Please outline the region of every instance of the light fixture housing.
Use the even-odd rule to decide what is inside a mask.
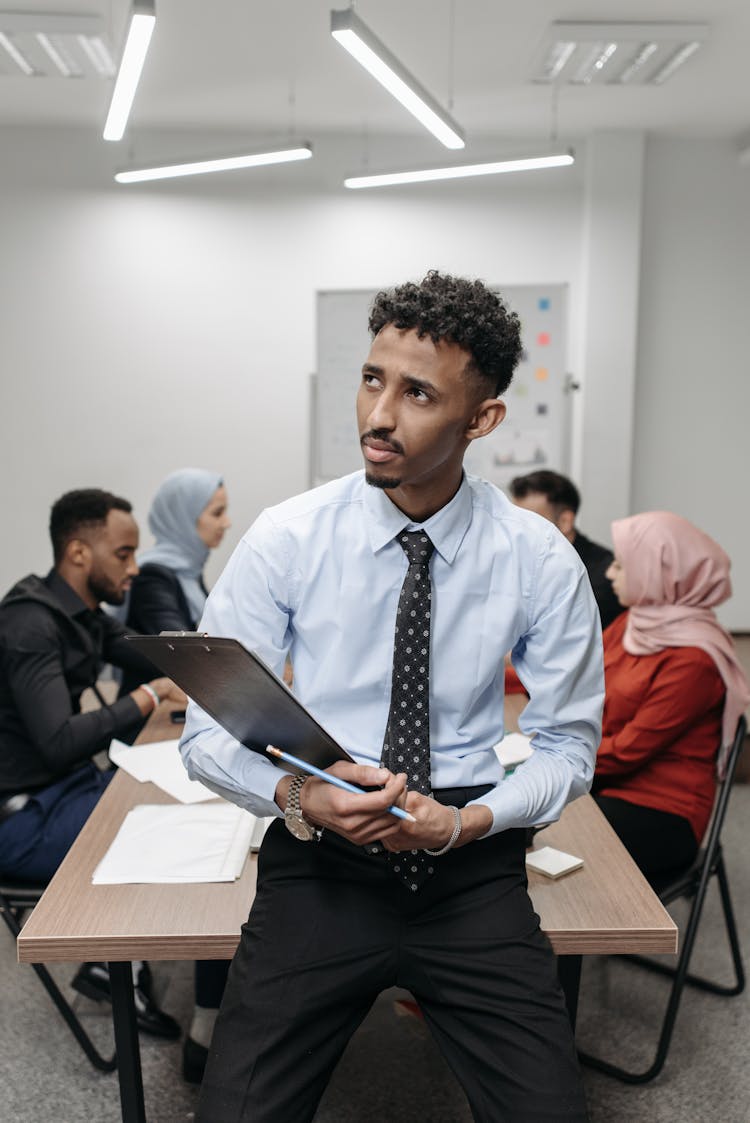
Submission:
[[[356,14],[350,9],[331,11],[331,35],[343,47],[394,97],[442,143],[450,149],[462,149],[465,145],[464,135],[459,125],[437,101],[400,62]]]
[[[575,156],[571,151],[538,156],[490,161],[464,165],[456,165],[445,167],[348,177],[344,182],[344,186],[351,189],[391,186],[403,184],[423,183],[431,181],[555,168],[570,166],[575,162]]]
[[[98,15],[74,15],[63,13],[0,11],[0,76],[49,77],[79,79],[94,77],[112,78],[115,73],[115,66],[105,39],[105,22]]]
[[[115,173],[115,180],[120,183],[133,183],[242,169],[305,160],[312,157],[312,146],[306,142],[297,142],[287,147],[245,153],[224,157],[216,157],[177,161],[122,170]]]
[[[105,140],[115,142],[121,140],[125,130],[155,25],[156,18],[154,0],[133,0],[126,37],[103,134]]]
[[[670,78],[699,48],[708,37],[709,25],[700,23],[636,21],[632,22],[556,21],[547,30],[537,53],[532,70],[532,81],[543,84],[610,85],[660,84]]]

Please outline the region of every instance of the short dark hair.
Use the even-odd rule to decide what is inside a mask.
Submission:
[[[114,509],[132,513],[132,504],[126,500],[102,489],[91,488],[69,491],[54,503],[51,510],[49,528],[55,564],[62,559],[67,544],[80,533],[83,528],[104,526],[110,510]]]
[[[545,495],[550,504],[555,507],[558,513],[564,510],[572,510],[576,515],[580,506],[580,495],[578,490],[569,478],[550,470],[538,470],[522,476],[516,477],[510,482],[510,491],[513,499],[524,499],[531,493],[540,493]]]
[[[466,369],[482,380],[489,392],[499,396],[507,389],[522,352],[519,316],[510,310],[500,297],[479,280],[472,281],[430,270],[419,284],[410,282],[377,294],[370,311],[369,328],[374,338],[385,325],[392,325],[400,330],[415,330],[420,338],[428,334],[435,344],[444,341],[455,344],[469,353],[471,359]]]

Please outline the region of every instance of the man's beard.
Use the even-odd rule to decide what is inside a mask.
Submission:
[[[115,586],[110,582],[90,576],[88,581],[89,589],[92,595],[98,603],[103,603],[115,606],[122,605],[126,595],[124,590]]]
[[[397,478],[386,478],[376,476],[366,471],[365,476],[366,482],[371,486],[383,489],[393,489],[398,488],[401,484],[401,480]]]

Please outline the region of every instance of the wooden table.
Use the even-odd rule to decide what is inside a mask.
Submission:
[[[130,962],[135,959],[160,960],[222,959],[232,957],[255,893],[257,857],[250,855],[237,883],[160,885],[91,885],[91,875],[132,805],[143,803],[170,803],[171,798],[151,784],[140,784],[121,771],[112,781],[17,939],[20,962],[109,960],[122,1112],[124,1123],[144,1123],[145,1115]],[[575,1016],[581,955],[632,952],[676,952],[677,928],[589,796],[567,806],[560,822],[544,830],[534,844],[555,846],[584,858],[584,867],[556,881],[531,872],[529,879],[530,896],[559,961],[560,971],[573,1021]],[[176,730],[163,712],[150,721],[142,741],[174,737]]]

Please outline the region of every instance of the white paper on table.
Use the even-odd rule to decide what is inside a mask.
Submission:
[[[270,819],[261,819],[234,805],[223,801],[213,804],[137,805],[128,813],[112,843],[93,873],[92,884],[129,884],[207,882],[223,882],[235,880],[241,874],[248,851],[254,845],[259,845]]]
[[[529,737],[516,731],[505,734],[504,739],[493,747],[499,761],[506,770],[513,768],[531,757],[534,751]]]
[[[179,753],[177,739],[132,746],[115,739],[111,743],[108,754],[111,761],[141,783],[151,781],[181,803],[185,804],[217,799],[216,794],[199,782],[189,778]]]

